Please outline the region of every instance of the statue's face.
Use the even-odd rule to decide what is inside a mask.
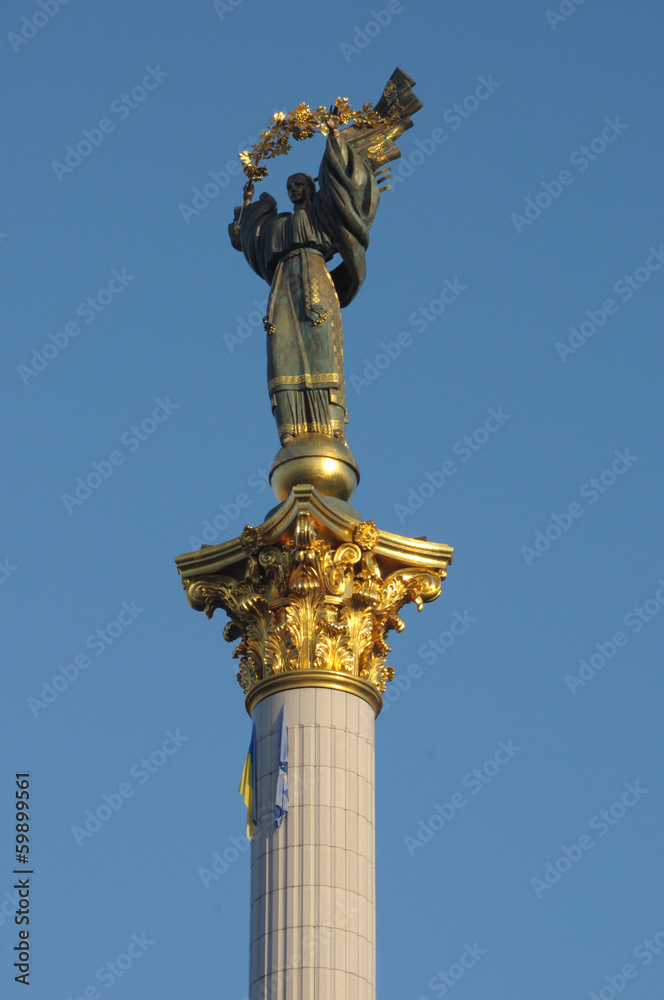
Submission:
[[[287,191],[291,202],[295,205],[301,205],[306,204],[309,199],[310,193],[310,184],[307,177],[302,174],[295,174],[288,178],[287,185]]]

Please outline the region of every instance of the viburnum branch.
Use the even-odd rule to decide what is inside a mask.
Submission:
[[[292,147],[290,140],[301,141],[311,138],[317,131],[326,136],[329,131],[327,123],[330,112],[323,104],[312,111],[309,105],[302,102],[289,113],[275,112],[268,128],[261,131],[258,142],[253,145],[250,150],[243,150],[239,155],[243,172],[252,184],[260,181],[269,174],[267,167],[259,165],[262,160],[267,160],[279,155],[286,155]],[[352,121],[356,127],[373,128],[380,125],[387,125],[399,119],[402,110],[396,100],[390,105],[387,118],[376,112],[370,102],[365,102],[357,112],[352,109],[347,98],[337,97],[335,111],[341,125],[347,125]]]

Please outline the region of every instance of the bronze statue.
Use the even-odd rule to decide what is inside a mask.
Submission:
[[[374,111],[390,118],[373,127],[356,124],[341,131],[339,109],[332,106],[326,120],[327,141],[316,184],[308,174],[295,174],[288,178],[287,189],[294,211],[278,214],[275,198],[265,193],[253,204],[254,185],[251,176],[244,189],[244,205],[235,209],[235,222],[228,227],[233,247],[242,252],[253,270],[271,285],[264,326],[267,335],[268,389],[282,447],[304,434],[325,435],[345,444],[346,402],[343,363],[343,344],[340,308],[350,304],[361,287],[366,274],[365,253],[380,196],[376,174],[384,170],[384,164],[401,156],[393,140],[412,125],[409,116],[423,106],[411,89],[415,82],[399,69],[393,75]],[[330,272],[326,265],[338,252],[342,262]]]

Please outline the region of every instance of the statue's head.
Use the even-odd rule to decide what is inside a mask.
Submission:
[[[296,206],[301,206],[311,201],[315,193],[315,183],[312,177],[305,173],[297,173],[290,176],[287,181],[287,192],[292,203]]]

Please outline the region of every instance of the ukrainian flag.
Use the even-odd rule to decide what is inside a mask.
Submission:
[[[248,839],[252,840],[255,834],[257,826],[257,797],[256,782],[257,778],[255,752],[255,723],[253,723],[251,739],[238,791],[243,797],[247,810],[246,833]]]

